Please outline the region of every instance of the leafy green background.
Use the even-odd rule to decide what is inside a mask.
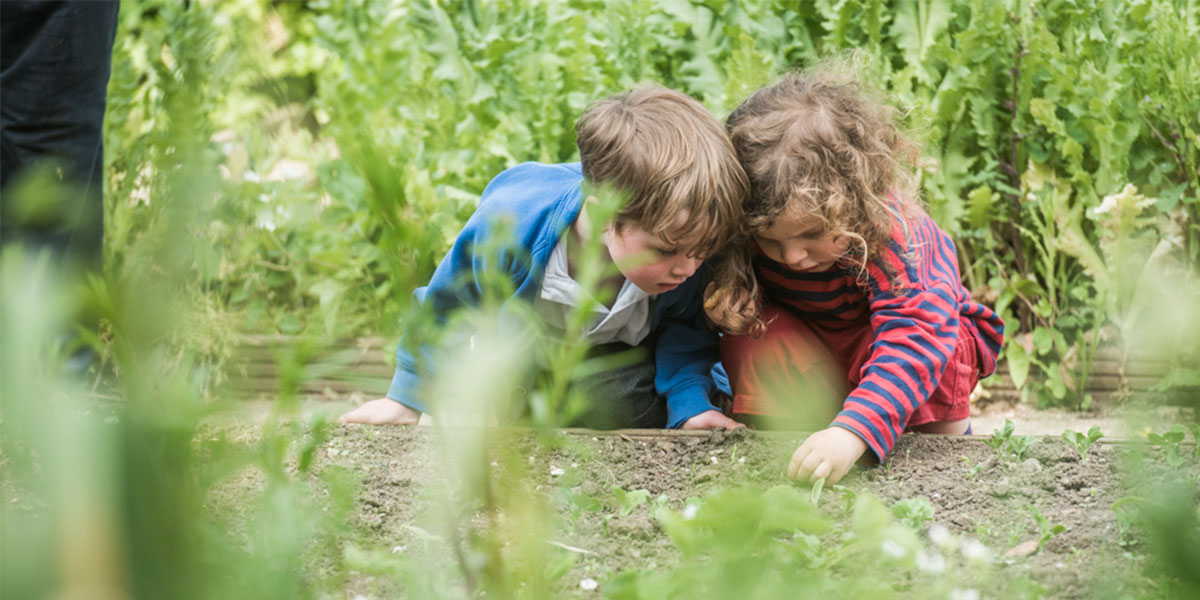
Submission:
[[[1015,380],[1041,403],[1084,405],[1083,383],[1095,347],[1139,337],[1177,367],[1172,381],[1196,383],[1196,316],[1177,310],[1199,304],[1194,284],[1200,256],[1200,4],[1192,0],[903,0],[784,0],[444,1],[311,0],[300,2],[148,0],[124,3],[114,56],[105,139],[108,172],[106,262],[113,273],[152,264],[136,243],[147,236],[191,235],[196,241],[187,273],[175,274],[213,321],[240,332],[396,335],[412,288],[425,282],[490,178],[508,166],[530,160],[553,162],[576,159],[573,122],[590,102],[643,81],[656,81],[699,97],[719,118],[782,71],[857,48],[865,78],[887,92],[925,147],[921,185],[932,216],[958,240],[964,282],[980,300],[996,307],[1010,324],[1007,354]],[[182,231],[166,223],[163,199],[187,192],[194,224]],[[1166,324],[1150,318],[1177,308]],[[182,165],[198,176],[173,177]]]

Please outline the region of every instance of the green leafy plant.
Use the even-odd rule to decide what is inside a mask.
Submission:
[[[991,437],[984,440],[985,444],[994,450],[998,458],[1003,458],[1004,452],[1004,448],[1010,441],[1013,435],[1015,428],[1015,424],[1009,419],[1005,419],[1004,425],[1000,428],[996,429]]]
[[[1099,426],[1092,426],[1085,435],[1069,429],[1063,432],[1062,437],[1080,456],[1085,463],[1088,459],[1088,451],[1096,442],[1104,436]]]
[[[1015,425],[1010,419],[1006,419],[1002,428],[994,430],[993,436],[984,442],[995,451],[997,457],[1003,462],[1007,462],[1011,459],[1020,462],[1036,442],[1036,437],[1031,434],[1019,436],[1014,435]]]
[[[1037,542],[1037,547],[1039,550],[1051,539],[1055,536],[1067,530],[1067,528],[1061,523],[1052,524],[1041,512],[1035,505],[1027,505],[1027,510],[1034,521],[1040,536]]]
[[[981,463],[972,464],[970,459],[966,456],[962,456],[961,459],[964,465],[965,469],[964,471],[969,481],[974,481],[975,477],[985,464]]]
[[[1164,458],[1169,466],[1173,468],[1178,468],[1184,465],[1187,459],[1182,452],[1182,444],[1186,436],[1186,429],[1181,425],[1176,424],[1161,434],[1149,433],[1146,438],[1149,443],[1162,449]]]
[[[905,525],[915,530],[920,530],[924,524],[934,518],[934,508],[929,499],[921,496],[898,501],[891,509],[892,515],[898,519]]]
[[[1025,435],[1012,437],[1005,446],[1006,453],[1012,457],[1015,461],[1019,462],[1023,460],[1036,441],[1036,437],[1030,433]]]
[[[617,502],[618,508],[618,514],[621,516],[628,516],[638,507],[646,503],[650,500],[651,496],[650,492],[644,489],[638,489],[627,492],[619,486],[613,486],[611,490]]]

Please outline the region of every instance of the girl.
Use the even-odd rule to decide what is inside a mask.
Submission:
[[[837,482],[868,449],[881,462],[903,430],[953,434],[969,433],[969,396],[980,377],[992,374],[1003,337],[1003,323],[993,310],[972,301],[960,280],[954,243],[919,206],[913,174],[919,149],[897,127],[897,113],[852,79],[816,72],[791,76],[752,95],[727,118],[727,129],[752,186],[745,213],[752,238],[743,251],[724,256],[717,268],[740,274],[737,284],[709,291],[705,304],[710,318],[726,331],[720,352],[733,390],[734,411],[742,416],[773,415],[799,404],[826,410],[822,430],[809,437],[794,454],[787,470],[790,478]]]

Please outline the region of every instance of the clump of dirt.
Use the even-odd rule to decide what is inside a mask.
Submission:
[[[1003,581],[1020,581],[1024,590],[1041,588],[1048,598],[1090,598],[1096,594],[1098,580],[1118,595],[1146,584],[1140,573],[1141,548],[1110,506],[1134,492],[1121,473],[1132,454],[1128,446],[1096,444],[1084,459],[1058,438],[1039,438],[1020,460],[993,450],[980,437],[953,437],[909,434],[902,437],[883,466],[855,471],[840,483],[846,491],[874,494],[888,504],[923,495],[934,507],[934,522],[962,536],[980,540],[996,555]],[[715,489],[749,483],[767,487],[787,482],[783,472],[791,454],[804,438],[800,433],[738,431],[666,436],[649,432],[561,432],[546,442],[529,433],[508,435],[484,451],[494,467],[513,459],[522,465],[521,486],[551,508],[556,526],[549,542],[579,556],[563,580],[563,593],[584,594],[577,584],[588,578],[601,580],[630,569],[658,569],[678,564],[678,553],[652,514],[658,504],[682,510],[688,500]],[[343,428],[333,430],[316,463],[316,471],[335,465],[361,472],[363,485],[356,515],[363,545],[406,550],[427,547],[419,539],[438,529],[429,510],[453,502],[454,472],[439,460],[441,445],[433,428]],[[346,592],[377,594],[396,590],[376,578],[352,578]],[[1168,470],[1151,456],[1145,469]],[[1198,481],[1196,464],[1191,463],[1185,475]],[[442,533],[443,539],[463,532]],[[629,494],[644,489],[641,498]]]

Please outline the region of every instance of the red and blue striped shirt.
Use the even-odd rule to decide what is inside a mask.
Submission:
[[[863,366],[858,386],[850,393],[833,424],[859,434],[881,461],[906,427],[909,417],[930,397],[954,353],[961,329],[974,337],[981,377],[993,374],[1003,339],[1004,322],[993,310],[973,301],[961,282],[954,242],[922,211],[907,220],[908,232],[896,224],[886,250],[868,263],[866,276],[858,278],[858,266],[844,266],[824,272],[795,272],[759,254],[754,257],[755,269],[766,301],[783,306],[797,316],[818,327],[834,330],[870,325],[873,334],[869,357]],[[892,276],[881,266],[890,266]]]

